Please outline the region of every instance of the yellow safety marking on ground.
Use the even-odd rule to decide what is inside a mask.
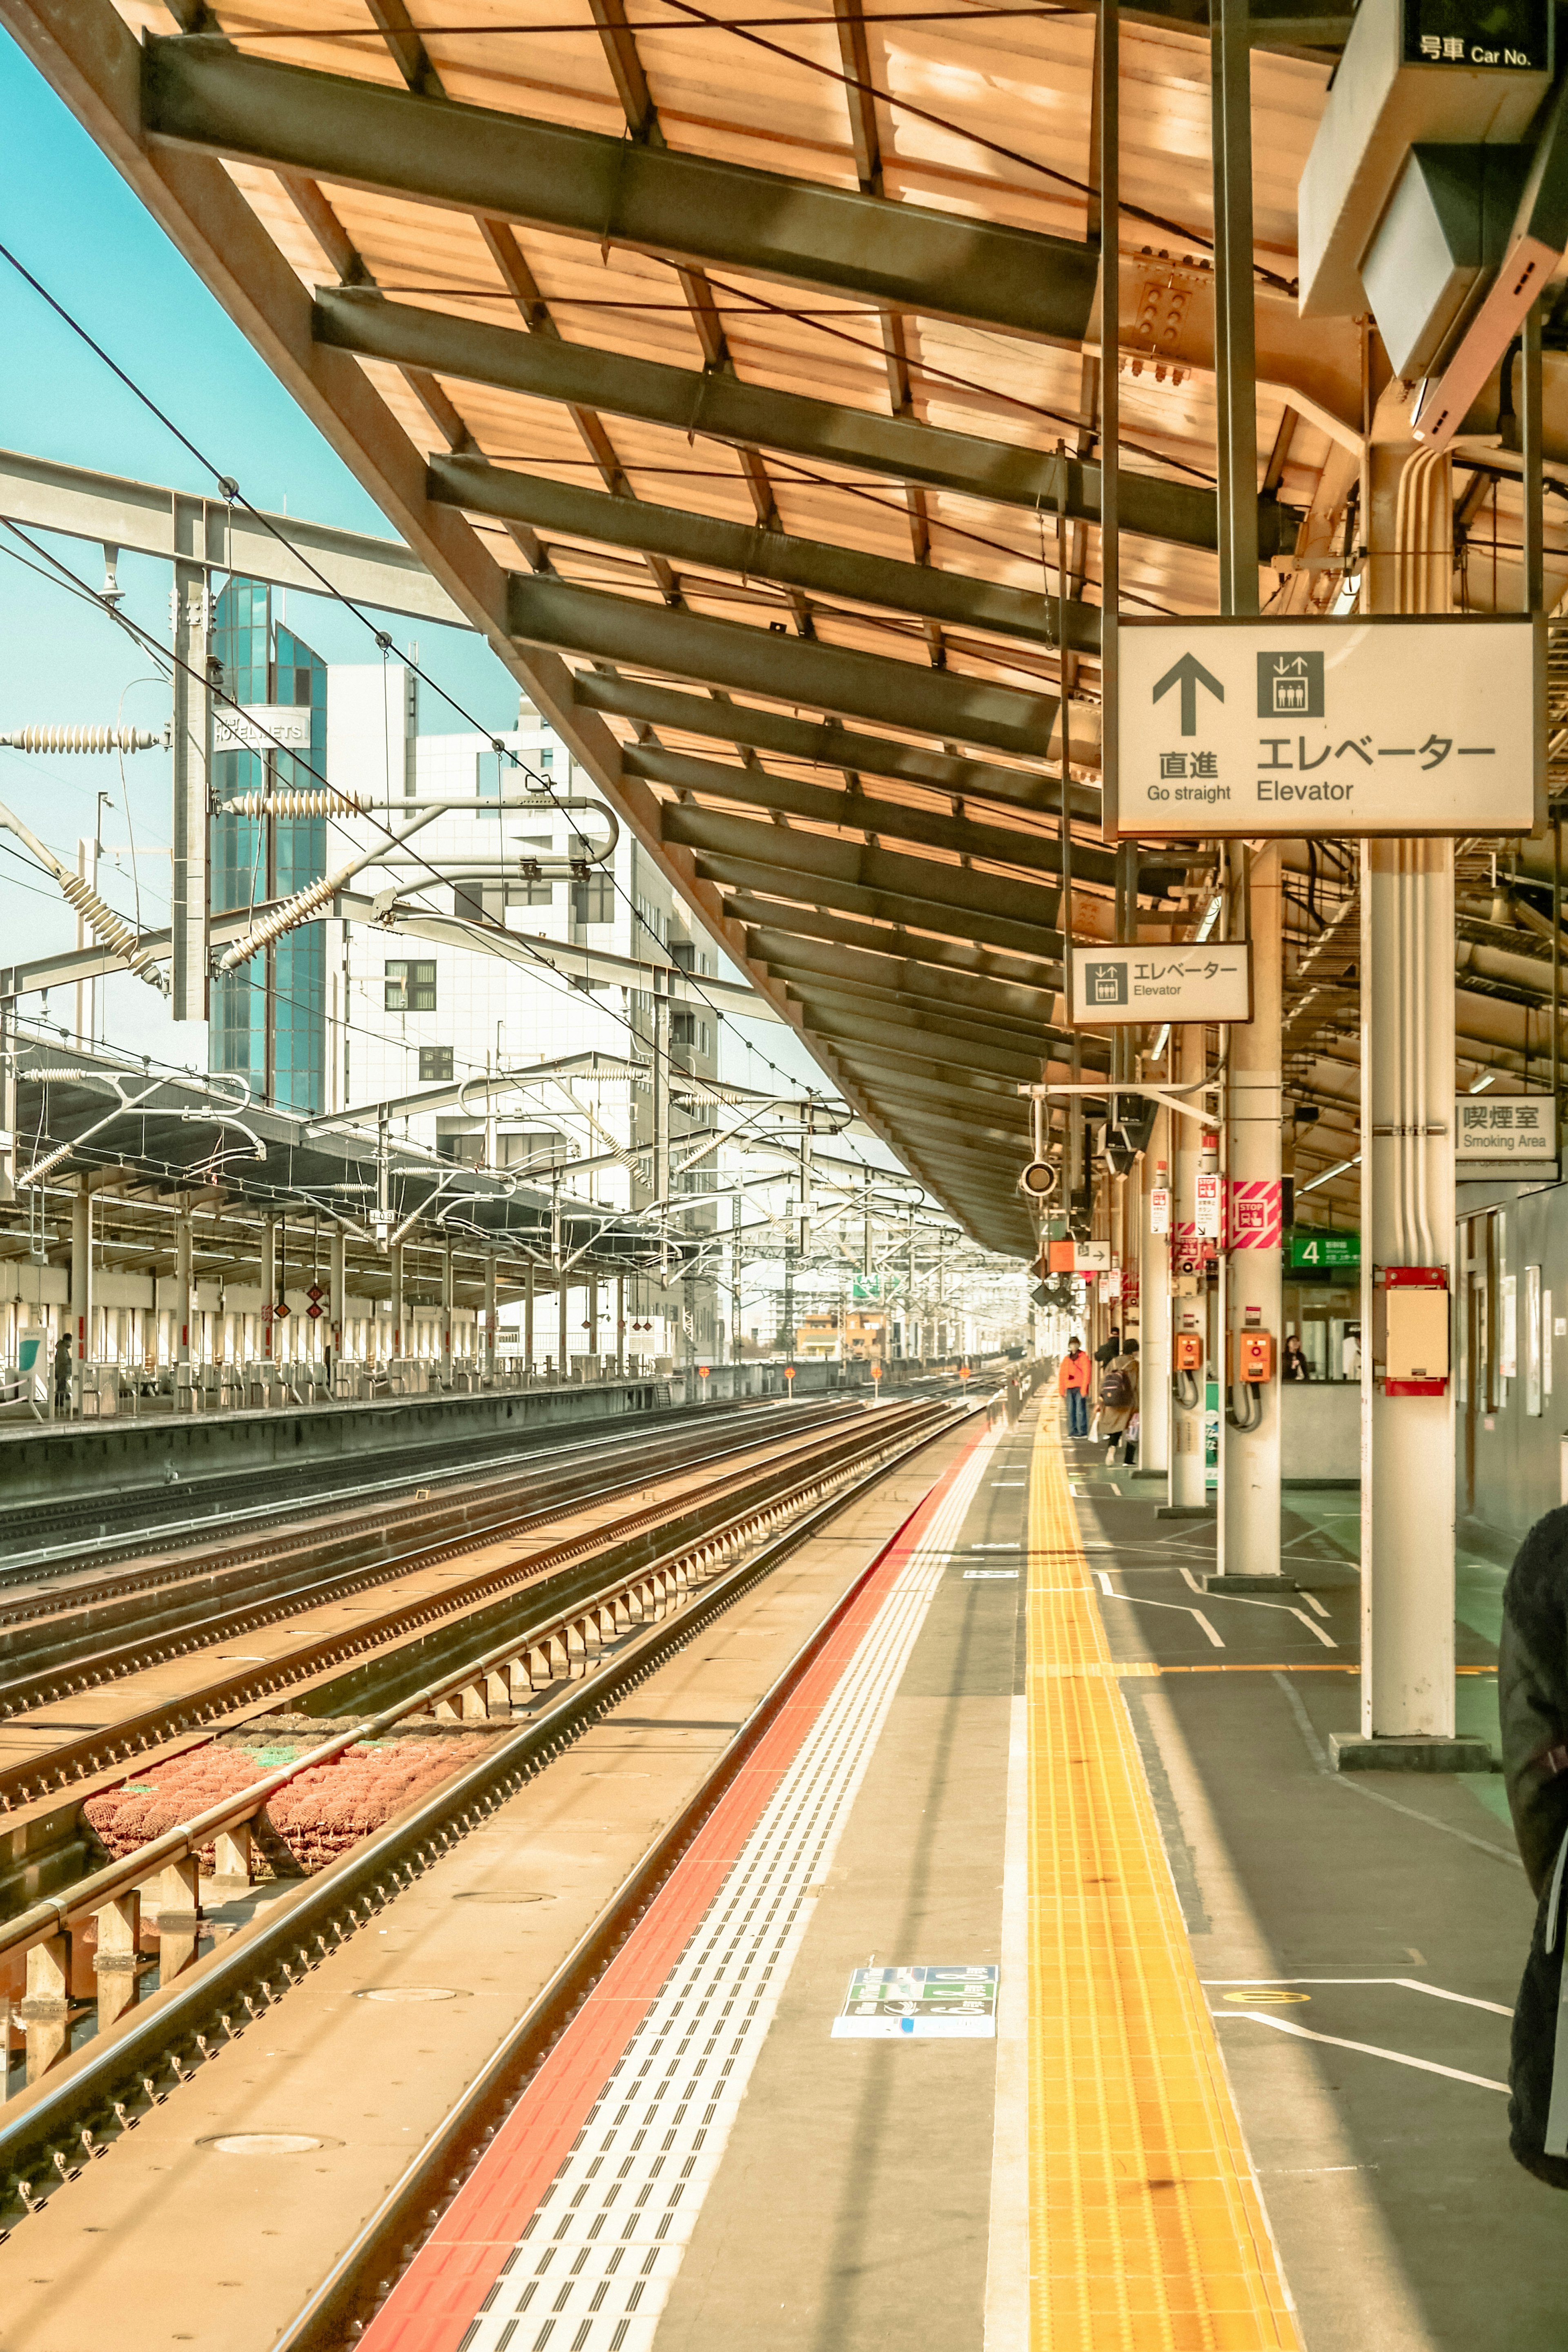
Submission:
[[[1145,1777],[1082,1550],[1057,1432],[1042,1414],[1034,1449],[1030,1496],[1030,1551],[1051,1558],[1051,1584],[1031,1578],[1028,1605],[1030,1839],[1030,2168],[1031,2352],[1291,2352],[1300,2344],[1180,1913]],[[1076,1582],[1060,1580],[1068,1560],[1079,1565]]]

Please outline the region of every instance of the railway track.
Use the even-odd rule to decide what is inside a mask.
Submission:
[[[200,1545],[0,1588],[0,1717],[128,1672],[166,1642],[222,1638],[243,1628],[222,1616],[222,1603],[251,1606],[288,1600],[304,1608],[353,1585],[356,1572],[394,1573],[391,1561],[416,1557],[418,1548],[522,1534],[562,1512],[635,1486],[652,1468],[701,1464],[761,1447],[768,1434],[753,1417],[726,1415],[716,1424],[647,1433],[615,1449],[615,1475],[605,1477],[603,1447],[573,1447],[564,1459],[528,1464],[526,1475],[531,1508],[519,1513],[516,1497],[524,1478],[515,1456],[468,1469],[457,1496],[398,1483],[348,1508],[334,1496],[302,1520],[298,1489],[289,1506],[290,1519],[266,1531],[230,1530]],[[840,1406],[805,1413],[789,1431],[809,1432],[845,1414]]]
[[[764,1495],[731,1492],[701,1530],[628,1571],[624,1564],[561,1606],[559,1593],[497,1644],[327,1743],[326,1747],[0,1928],[0,1960],[42,1950],[57,1956],[74,1924],[124,1906],[141,1884],[193,1859],[199,1846],[256,1811],[288,1775],[406,1717],[413,1706],[476,1718],[500,1703],[509,1717],[482,1758],[419,1804],[273,1904],[261,1918],[0,2110],[0,2224],[19,2219],[99,2157],[326,1956],[602,1714],[841,1511],[847,1501],[976,1409],[939,1402],[861,1417],[853,1446],[839,1433],[792,1458],[789,1478]],[[374,2226],[287,2339],[291,2345],[340,2343],[373,2284],[366,2283],[422,2200],[431,2211],[432,2181],[483,2135],[491,2107],[510,2099],[748,1752],[848,1601],[832,1610],[676,1822],[638,1865],[399,2186]]]
[[[170,1740],[289,1693],[308,1706],[351,1673],[356,1681],[341,1697],[353,1704],[371,1664],[382,1675],[398,1651],[413,1658],[412,1687],[433,1640],[483,1640],[495,1629],[495,1612],[516,1601],[521,1589],[555,1580],[593,1556],[635,1566],[659,1548],[688,1539],[727,1497],[738,1510],[766,1502],[797,1475],[797,1466],[855,1455],[873,1422],[890,1432],[941,1406],[912,1406],[835,1416],[803,1432],[794,1423],[765,1451],[754,1433],[671,1465],[667,1458],[657,1479],[642,1459],[590,1492],[554,1496],[541,1508],[518,1508],[518,1497],[448,1502],[412,1519],[403,1507],[382,1513],[355,1540],[374,1546],[376,1556],[320,1572],[286,1596],[246,1604],[233,1600],[176,1633],[131,1634],[41,1680],[27,1674],[6,1692],[23,1702],[6,1728],[14,1741],[27,1742],[29,1713],[168,1663],[310,1614],[350,1593],[383,1586],[383,1606],[360,1609],[352,1622],[324,1631],[301,1625],[297,1638],[234,1671],[202,1673],[85,1727],[39,1724],[21,1754],[0,1762],[0,1807],[46,1798]],[[429,1593],[409,1590],[406,1580],[479,1552],[497,1555]],[[655,1497],[607,1521],[602,1515],[644,1489]],[[549,1540],[549,1529],[568,1514],[586,1523],[570,1535]],[[716,1467],[719,1475],[688,1496],[678,1484]],[[269,1544],[259,1558],[272,1563],[277,1547]]]
[[[497,1472],[548,1468],[563,1457],[602,1450],[607,1434],[619,1443],[721,1422],[770,1419],[779,1413],[820,1409],[805,1403],[791,1409],[770,1398],[724,1404],[661,1407],[566,1429],[549,1426],[424,1444],[371,1457],[374,1475],[356,1458],[279,1468],[273,1465],[76,1498],[18,1502],[7,1509],[8,1541],[0,1586],[68,1574],[87,1551],[100,1564],[157,1547],[169,1553],[253,1521],[258,1526],[298,1511],[302,1474],[322,1507],[382,1498]],[[849,1394],[821,1399],[821,1409],[842,1408],[852,1402]]]

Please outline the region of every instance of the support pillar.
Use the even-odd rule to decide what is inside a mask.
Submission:
[[[1227,1098],[1228,1187],[1227,1313],[1228,1331],[1218,1334],[1222,1383],[1218,1572],[1208,1584],[1225,1591],[1276,1588],[1281,1582],[1281,1371],[1282,1297],[1281,1086],[1281,1059],[1282,914],[1280,847],[1272,844],[1249,854],[1249,934],[1252,945],[1253,1020],[1230,1028]],[[1249,1386],[1240,1381],[1241,1345],[1249,1329],[1270,1335],[1275,1350],[1275,1373],[1268,1382]]]
[[[183,1860],[167,1864],[155,1883],[160,1941],[159,1988],[166,1986],[195,1962],[198,1953],[200,1929],[199,1866],[197,1857],[193,1853]]]
[[[141,1937],[141,1896],[133,1889],[96,1911],[97,1944],[93,1965],[96,1978],[99,2032],[105,2033],[139,2000],[138,1957]]]
[[[597,1359],[599,1351],[599,1286],[597,1277],[590,1276],[586,1290],[587,1310],[586,1324],[588,1341],[588,1353],[591,1359]]]
[[[1362,1367],[1362,1736],[1330,1740],[1338,1769],[1488,1769],[1487,1743],[1455,1738],[1455,1424],[1452,1377],[1440,1395],[1386,1395],[1377,1372],[1375,1312],[1387,1268],[1439,1268],[1452,1295],[1454,1247],[1455,908],[1452,841],[1387,838],[1363,842],[1361,872]],[[1372,612],[1452,610],[1452,468],[1447,457],[1414,447],[1402,388],[1391,384],[1374,420],[1363,501],[1372,556],[1363,578]]]
[[[494,1251],[487,1251],[485,1259],[485,1307],[484,1375],[488,1380],[494,1380],[497,1367],[497,1258]],[[528,1351],[531,1366],[531,1336],[533,1293],[533,1269],[530,1264],[528,1273]]]
[[[569,1328],[570,1289],[563,1274],[558,1280],[558,1378],[564,1382],[570,1376],[570,1331]]]
[[[1170,1234],[1154,1232],[1152,1201],[1157,1188],[1169,1195],[1170,1132],[1174,1116],[1164,1108],[1158,1112],[1141,1166],[1138,1236],[1140,1376],[1140,1472],[1168,1476],[1171,1440]]]
[[[400,1242],[391,1246],[389,1253],[392,1291],[391,1298],[392,1355],[394,1360],[405,1353],[404,1244]]]
[[[1207,1276],[1176,1272],[1183,1246],[1196,1242],[1197,1189],[1202,1131],[1199,1122],[1180,1115],[1172,1118],[1172,1199],[1173,1337],[1196,1334],[1202,1339],[1207,1359]],[[1207,1360],[1195,1373],[1172,1372],[1171,1441],[1166,1508],[1185,1514],[1200,1515],[1207,1507],[1205,1430]],[[1206,1074],[1206,1036],[1202,1026],[1185,1024],[1176,1029],[1176,1085],[1184,1089],[1193,1087]]]
[[[177,1212],[175,1223],[176,1359],[181,1364],[189,1364],[192,1360],[191,1330],[192,1314],[193,1219],[187,1204]]]
[[[69,2055],[70,2015],[70,1937],[64,1931],[30,1947],[26,1954],[26,1994],[19,2013],[25,2029],[27,2084],[36,2083]]]
[[[452,1372],[454,1299],[454,1257],[452,1242],[449,1238],[445,1243],[442,1264],[442,1342],[444,1376],[449,1377]]]
[[[333,1231],[330,1241],[329,1326],[335,1360],[340,1365],[346,1357],[348,1328],[346,1272],[346,1235],[340,1225]]]
[[[277,1235],[276,1220],[269,1215],[264,1215],[261,1222],[261,1239],[259,1285],[261,1306],[262,1352],[264,1360],[270,1360],[274,1354],[274,1310],[277,1295]]]
[[[526,1267],[525,1281],[523,1349],[525,1377],[531,1378],[534,1366],[535,1329],[535,1267],[531,1260]],[[487,1308],[487,1315],[493,1318],[494,1276],[492,1259],[487,1298],[491,1303]]]
[[[625,1276],[620,1276],[616,1277],[615,1293],[616,1338],[615,1351],[615,1366],[617,1377],[624,1378],[626,1370],[626,1354]]]
[[[91,1232],[92,1199],[89,1177],[83,1173],[77,1179],[77,1190],[72,1204],[72,1234],[70,1279],[70,1310],[74,1333],[72,1407],[79,1414],[91,1337],[93,1304],[92,1297]]]

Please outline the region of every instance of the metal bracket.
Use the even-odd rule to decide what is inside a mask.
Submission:
[[[1119,1096],[1129,1095],[1153,1099],[1173,1111],[1209,1126],[1221,1117],[1222,1088],[1218,1078],[1209,1078],[1180,1089],[1135,1082],[1053,1083],[1019,1084],[1019,1094],[1039,1102],[1060,1097],[1091,1097],[1106,1098],[1113,1110]],[[1181,1097],[1193,1094],[1214,1097],[1213,1108],[1199,1108]]]

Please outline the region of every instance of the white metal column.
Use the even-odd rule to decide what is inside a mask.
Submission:
[[[348,1328],[346,1283],[346,1234],[340,1226],[334,1229],[330,1238],[329,1324],[336,1363],[340,1364],[346,1357],[346,1338]]]
[[[1280,847],[1271,844],[1250,854],[1249,929],[1252,947],[1253,1019],[1230,1028],[1227,1096],[1229,1249],[1226,1291],[1228,1333],[1219,1333],[1222,1414],[1217,1577],[1208,1580],[1228,1587],[1281,1580],[1281,1383],[1278,1365],[1282,1307],[1281,1139],[1282,1107],[1281,1061],[1282,919]],[[1240,1381],[1240,1341],[1249,1328],[1270,1335],[1277,1365],[1273,1380],[1249,1389]],[[1255,1427],[1241,1427],[1231,1421],[1232,1411],[1257,1416]]]
[[[1386,1396],[1374,1374],[1374,1272],[1389,1266],[1436,1265],[1452,1273],[1454,1219],[1454,853],[1450,841],[1387,840],[1363,844],[1362,887],[1362,1727],[1365,1738],[1452,1741],[1455,1729],[1455,1430],[1452,1383],[1442,1396]],[[1460,1744],[1450,1754],[1458,1769],[1464,1766]]]
[[[1205,1365],[1196,1374],[1196,1402],[1185,1406],[1176,1391],[1176,1374],[1172,1374],[1171,1444],[1169,1458],[1168,1507],[1199,1511],[1207,1504],[1205,1452]],[[1197,1189],[1202,1130],[1197,1121],[1179,1115],[1172,1118],[1172,1255],[1182,1238],[1196,1233]],[[1184,1024],[1176,1030],[1176,1084],[1185,1089],[1194,1087],[1206,1075],[1206,1033],[1200,1025]],[[1200,1278],[1194,1297],[1173,1298],[1173,1333],[1179,1333],[1189,1320],[1202,1331],[1207,1318]],[[1194,1376],[1180,1382],[1190,1396]]]
[[[1402,1760],[1437,1769],[1488,1769],[1486,1743],[1455,1738],[1455,1423],[1452,1380],[1440,1396],[1386,1395],[1376,1379],[1374,1312],[1378,1273],[1390,1267],[1433,1266],[1448,1273],[1451,1300],[1454,1252],[1455,930],[1454,849],[1451,840],[1364,840],[1361,868],[1362,1374],[1362,1737],[1330,1740],[1340,1769]],[[1364,581],[1372,612],[1447,612],[1452,608],[1452,472],[1448,459],[1411,443],[1403,388],[1391,384],[1374,420],[1362,500],[1371,553]]]
[[[176,1361],[187,1365],[192,1360],[191,1329],[193,1286],[193,1217],[187,1204],[177,1211],[175,1228],[176,1255]]]
[[[73,1362],[73,1405],[79,1413],[92,1337],[91,1193],[89,1177],[80,1174],[72,1203],[72,1232],[70,1277],[70,1311],[74,1330]]]
[[[1157,1185],[1168,1188],[1172,1114],[1162,1109],[1157,1115],[1141,1165],[1142,1180],[1138,1202],[1139,1223],[1140,1468],[1147,1473],[1168,1473],[1171,1441],[1170,1236],[1152,1231],[1152,1196]]]

